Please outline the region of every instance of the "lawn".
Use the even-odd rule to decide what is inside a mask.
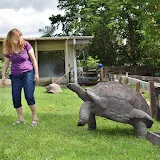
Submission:
[[[133,127],[129,125],[107,120],[101,117],[97,117],[97,131],[88,131],[87,126],[77,127],[77,125],[79,110],[82,100],[73,92],[66,88],[62,88],[63,93],[57,94],[51,94],[45,93],[46,89],[43,87],[36,87],[35,95],[37,103],[37,110],[40,122],[38,126],[34,128],[30,127],[31,119],[31,114],[23,95],[23,106],[26,123],[25,125],[13,126],[12,124],[17,118],[15,111],[12,105],[11,94],[11,88],[0,88],[0,159],[5,160],[124,160],[156,160],[160,159],[160,148],[151,144],[150,142],[144,139],[137,139]],[[154,120],[154,123],[152,127],[149,131],[155,131],[160,132],[160,123]]]

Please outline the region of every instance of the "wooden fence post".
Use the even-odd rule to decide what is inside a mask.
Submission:
[[[112,76],[110,72],[108,75],[109,81],[112,81]]]
[[[155,116],[157,121],[159,121],[160,119],[160,112],[159,99],[159,94],[160,88],[158,87],[156,88],[155,89],[155,94],[156,108],[156,115]]]
[[[136,82],[136,91],[139,92],[140,92],[140,82]]]
[[[124,77],[124,84],[128,84],[128,77]]]
[[[104,77],[103,66],[100,70],[100,75],[101,79],[100,77],[102,83],[104,81]]]
[[[150,89],[150,104],[152,117],[154,117],[156,112],[156,104],[155,95],[154,82],[150,81],[149,83]]]
[[[119,76],[118,82],[121,84],[122,84],[122,76]]]
[[[108,68],[106,67],[104,67],[104,77],[108,77]]]

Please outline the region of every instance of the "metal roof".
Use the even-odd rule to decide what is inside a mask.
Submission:
[[[63,37],[24,37],[25,40],[69,40],[78,39],[76,40],[80,39],[78,40],[87,39],[92,39],[95,37],[93,36],[67,36]],[[3,41],[5,37],[0,37],[0,41]]]

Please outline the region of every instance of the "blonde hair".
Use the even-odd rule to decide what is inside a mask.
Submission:
[[[14,40],[19,40],[20,36],[22,36],[22,32],[21,34],[20,30],[16,29],[13,29],[9,31],[6,38],[4,39],[3,44],[3,50],[4,54],[12,55],[11,54],[13,53],[14,47],[14,42],[13,44]],[[26,41],[22,39],[21,45],[18,41],[18,44],[21,51],[23,50],[26,43]]]

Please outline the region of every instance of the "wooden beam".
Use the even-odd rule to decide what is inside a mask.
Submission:
[[[154,86],[154,82],[150,81],[149,83],[150,89],[150,105],[151,109],[152,117],[154,117],[156,112],[156,107],[155,94]]]
[[[35,40],[35,55],[37,62],[38,65],[38,53],[37,44],[37,40]]]
[[[73,70],[74,82],[77,83],[78,83],[77,72],[77,65],[76,52],[76,39],[73,39]]]
[[[68,50],[68,39],[66,39],[65,42],[65,72],[67,79],[68,83],[69,81],[69,76],[70,75],[66,74],[69,70],[70,68],[69,64],[69,60],[67,59],[69,59],[68,55],[69,57]]]
[[[155,89],[155,96],[156,110],[155,108],[156,112],[155,110],[156,114],[155,112],[155,117],[157,121],[160,121],[160,110],[159,97],[160,88],[158,87],[156,88]]]
[[[136,82],[136,86],[135,84],[136,90],[138,92],[140,92],[140,82]]]
[[[100,68],[100,81],[103,82],[104,80],[104,73],[103,68],[104,67]]]

